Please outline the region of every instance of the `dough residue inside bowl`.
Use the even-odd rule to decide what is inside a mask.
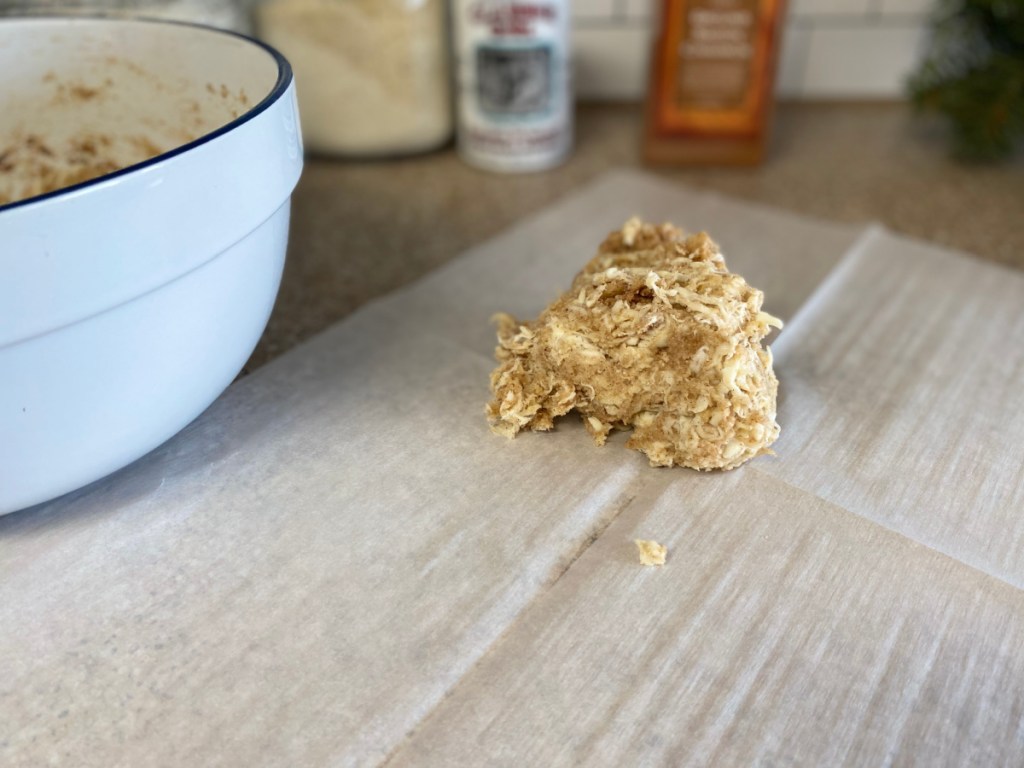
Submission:
[[[116,137],[106,134],[85,133],[56,145],[39,135],[28,133],[9,137],[0,147],[0,205],[37,196],[109,174],[120,169],[156,156],[164,151],[145,136]]]
[[[62,78],[49,71],[33,87],[34,97],[10,97],[4,106],[10,116],[27,115],[14,121],[0,121],[0,205],[27,199],[100,177],[147,160],[186,144],[237,117],[252,106],[244,88],[235,89],[218,82],[168,82],[127,59],[107,56],[96,62],[92,73]],[[152,97],[149,102],[139,102],[141,93]],[[163,104],[158,110],[148,104]]]

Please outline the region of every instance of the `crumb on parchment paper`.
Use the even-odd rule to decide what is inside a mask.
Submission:
[[[634,542],[638,550],[639,559],[641,564],[645,566],[660,566],[666,564],[667,552],[667,547],[653,540],[636,539]]]

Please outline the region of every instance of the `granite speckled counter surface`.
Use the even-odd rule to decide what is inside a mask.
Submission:
[[[579,108],[575,150],[568,163],[550,172],[517,176],[485,173],[465,166],[451,148],[420,157],[382,162],[362,162],[310,159],[294,197],[291,242],[282,286],[272,318],[246,369],[252,370],[351,313],[363,303],[411,281],[612,168],[639,166],[640,109],[629,105],[592,105]],[[1024,269],[1024,158],[1002,166],[966,166],[949,159],[939,127],[914,120],[906,106],[884,105],[784,105],[778,110],[770,158],[762,168],[658,170],[663,176],[689,185],[822,218],[848,222],[878,221],[899,232]]]

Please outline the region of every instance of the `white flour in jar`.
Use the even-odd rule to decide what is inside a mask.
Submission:
[[[427,150],[445,143],[453,132],[444,1],[436,0],[270,0],[257,9],[257,24],[261,37],[282,52],[291,63],[295,73],[304,141],[313,152],[348,155],[389,155]]]

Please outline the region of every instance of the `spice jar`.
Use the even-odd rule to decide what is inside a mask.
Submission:
[[[444,144],[451,137],[453,125],[448,68],[448,48],[444,0],[268,0],[256,9],[257,34],[286,55],[295,73],[305,147],[312,152],[353,156],[389,156],[428,150]]]
[[[539,171],[558,165],[568,156],[572,142],[572,101],[569,62],[569,2],[565,0],[535,0],[531,2],[512,2],[508,0],[454,0],[458,94],[458,146],[461,157],[470,164],[488,170],[503,172]]]

